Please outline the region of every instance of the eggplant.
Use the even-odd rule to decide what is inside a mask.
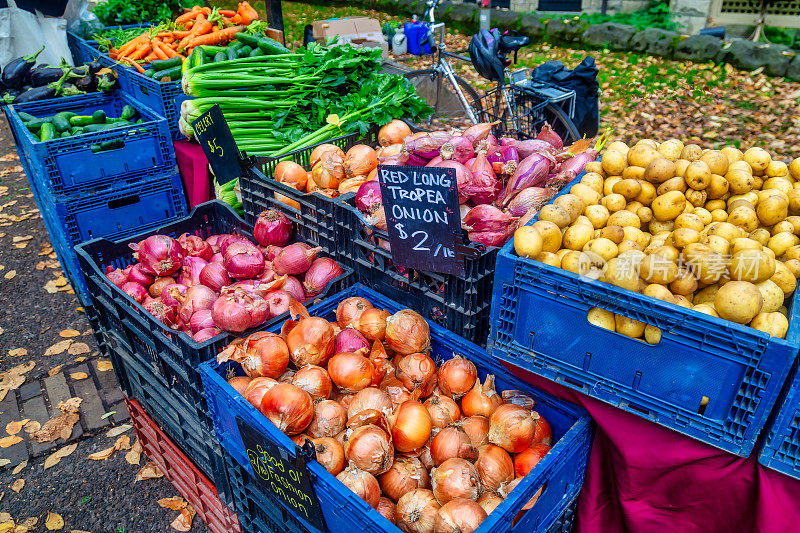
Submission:
[[[108,72],[98,77],[96,86],[98,91],[109,92],[114,89],[117,85],[117,79],[112,73]]]
[[[92,62],[87,65],[90,74],[96,74],[103,68],[103,64],[102,66],[99,61],[99,57],[95,58]]]
[[[34,68],[30,72],[30,82],[33,87],[40,87],[59,80],[64,74],[63,69],[58,67],[39,66]]]
[[[81,95],[86,93],[86,91],[80,89],[74,85],[70,83],[63,83],[59,92],[57,89],[58,96],[68,97],[69,96],[76,96]]]
[[[29,90],[19,94],[13,101],[14,104],[23,103],[47,99],[54,98],[56,97],[56,84],[52,83],[47,85],[30,89]]]
[[[94,75],[89,74],[73,81],[73,83],[76,88],[85,92],[94,92],[96,89],[96,80]]]
[[[6,65],[2,72],[0,78],[7,87],[13,87],[17,88],[21,86],[26,82],[28,75],[33,67],[39,54],[46,48],[43,46],[37,52],[20,58],[16,58]]]

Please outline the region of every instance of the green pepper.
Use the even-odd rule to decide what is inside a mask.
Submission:
[[[56,135],[56,127],[51,123],[50,122],[42,124],[40,134],[40,142],[45,142],[54,139]]]
[[[92,115],[92,123],[99,124],[105,123],[107,118],[106,113],[102,110],[96,110]]]
[[[181,66],[183,60],[178,55],[173,57],[165,60],[155,60],[151,62],[151,66],[152,70],[156,71],[160,71],[172,69],[172,68]]]

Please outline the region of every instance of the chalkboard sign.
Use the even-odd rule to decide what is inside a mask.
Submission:
[[[464,275],[463,257],[458,251],[461,246],[461,226],[455,169],[449,168],[379,165],[378,174],[390,241],[393,263],[398,266],[457,275]]]
[[[264,437],[241,418],[237,416],[236,420],[248,458],[255,474],[255,478],[267,493],[275,497],[304,521],[323,532],[328,531],[321,509],[306,463],[306,458],[300,448],[294,459],[290,456],[286,449]]]
[[[239,151],[229,127],[218,105],[214,104],[211,109],[201,115],[191,124],[195,134],[210,164],[218,183],[223,184],[239,177],[242,173]]]

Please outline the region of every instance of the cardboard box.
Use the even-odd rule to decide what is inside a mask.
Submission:
[[[316,41],[323,44],[333,37],[338,35],[337,44],[349,43],[355,46],[366,47],[376,47],[382,49],[384,58],[388,58],[388,44],[384,37],[380,24],[377,20],[364,17],[349,17],[338,19],[333,19],[313,22],[313,35]]]

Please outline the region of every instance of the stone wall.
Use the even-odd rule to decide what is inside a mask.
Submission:
[[[671,0],[670,5],[670,9],[675,17],[676,22],[685,33],[691,34],[695,34],[707,26],[711,5],[711,0]]]
[[[646,8],[648,4],[648,0],[607,0],[607,6],[606,13],[610,15],[620,13],[629,13],[638,11]],[[600,13],[602,10],[602,0],[582,0],[582,11],[586,13]]]

